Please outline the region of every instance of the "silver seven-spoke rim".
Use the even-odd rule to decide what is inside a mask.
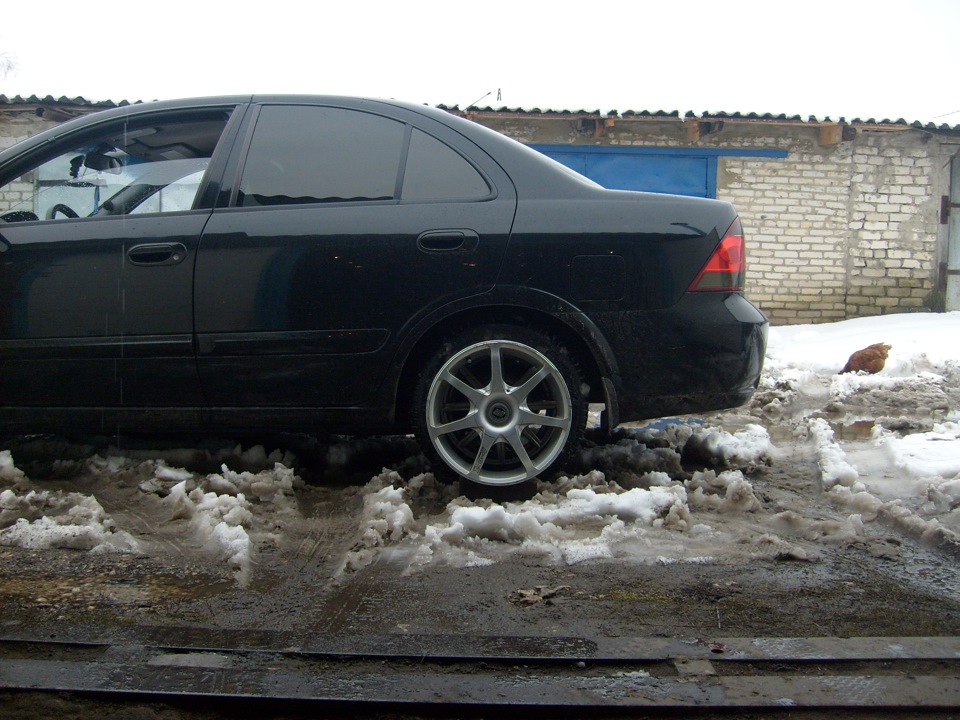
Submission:
[[[539,351],[520,343],[502,340],[490,340],[472,345],[457,353],[444,364],[432,381],[427,400],[427,429],[431,443],[446,464],[462,476],[479,483],[494,485],[507,485],[522,482],[543,472],[560,454],[570,433],[572,418],[571,398],[564,378],[554,364]]]

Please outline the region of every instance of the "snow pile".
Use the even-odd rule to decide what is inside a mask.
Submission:
[[[925,522],[916,526],[920,532],[929,535],[931,530],[937,538],[949,538],[955,542],[960,536],[960,423],[949,422],[934,425],[931,431],[900,436],[880,429],[873,435],[880,457],[885,458],[892,473],[896,473],[895,479],[873,483],[870,488],[880,499],[889,501],[891,497],[904,509],[908,507]],[[895,514],[902,525],[904,513],[900,511]]]
[[[15,546],[35,550],[43,550],[56,548],[82,550],[97,552],[139,552],[140,546],[129,533],[117,530],[115,524],[96,498],[78,493],[39,491],[33,489],[29,480],[15,465],[9,451],[1,451],[0,456],[0,482],[14,485],[0,492],[0,545]]]
[[[838,443],[834,441],[834,431],[824,419],[816,418],[809,421],[807,426],[808,432],[814,444],[821,476],[822,487],[828,490],[837,485],[848,487],[856,491],[863,491],[865,487],[859,480],[859,472],[847,462],[845,454]]]
[[[586,527],[588,535],[617,523],[686,528],[686,494],[682,487],[675,486],[625,490],[605,481],[602,473],[593,472],[588,475],[575,477],[574,481],[586,481],[587,487],[574,487],[558,493],[544,489],[528,502],[499,504],[488,501],[471,501],[461,497],[448,506],[448,523],[429,525],[429,531],[442,540],[460,543],[470,538],[510,543],[546,542],[574,537]]]
[[[463,567],[492,564],[514,554],[528,555],[546,563],[571,564],[599,558],[631,557],[638,546],[642,548],[638,561],[658,561],[662,553],[650,552],[666,536],[711,534],[711,527],[693,521],[685,483],[671,480],[665,472],[650,473],[643,479],[650,487],[627,489],[607,479],[598,471],[541,484],[536,496],[524,502],[497,502],[455,497],[438,513],[416,513],[414,509],[423,492],[436,486],[432,475],[419,475],[407,483],[395,472],[384,472],[365,487],[363,516],[357,541],[344,562],[341,571],[356,571],[384,557],[406,564],[407,570],[434,563]],[[760,506],[750,484],[738,470],[719,474],[708,471],[696,474],[689,482],[698,505],[705,511],[753,511]],[[702,556],[677,551],[684,561],[699,562]]]
[[[420,552],[421,559],[437,554],[448,559],[461,555],[474,564],[481,558],[490,563],[506,549],[532,555],[546,556],[556,562],[571,564],[594,558],[615,556],[618,543],[641,536],[645,528],[668,528],[681,531],[687,529],[689,521],[685,490],[680,486],[625,489],[606,481],[602,473],[596,471],[570,480],[587,485],[558,492],[544,489],[528,502],[499,504],[486,501],[475,502],[460,498],[451,503],[443,516],[431,519],[423,532],[429,552]]]
[[[768,432],[762,426],[750,424],[742,429],[732,434],[720,428],[704,428],[697,432],[690,433],[681,444],[683,458],[687,461],[700,462],[717,467],[749,467],[772,462],[773,449]]]
[[[752,424],[735,433],[688,422],[623,431],[617,443],[588,449],[582,454],[593,470],[540,483],[530,500],[500,503],[454,496],[453,487],[439,484],[431,474],[418,474],[406,482],[400,472],[386,469],[365,485],[358,539],[344,561],[341,572],[356,571],[386,556],[411,568],[437,562],[462,567],[491,564],[513,554],[532,555],[548,562],[571,564],[593,559],[630,556],[631,548],[654,545],[651,532],[659,537],[689,533],[702,537],[712,532],[708,525],[692,521],[691,508],[707,513],[744,513],[757,511],[762,505],[742,470],[769,463],[774,448],[765,429]],[[691,449],[707,465],[730,470],[686,472],[681,465],[681,450]],[[645,549],[642,556],[651,562],[659,558]],[[703,559],[678,552],[687,562]],[[428,496],[436,502],[423,502]]]
[[[960,394],[960,313],[898,315],[859,319],[826,325],[772,328],[764,376],[754,404],[766,418],[782,418],[796,412],[812,444],[821,475],[823,489],[837,506],[860,514],[864,522],[880,520],[932,543],[957,542],[960,525],[960,419],[957,404]],[[851,353],[878,341],[893,346],[883,369],[877,375],[837,373]],[[868,432],[843,433],[837,440],[837,432],[855,424],[868,428]]]
[[[270,504],[280,511],[292,512],[294,508],[293,490],[302,484],[292,469],[277,462],[272,469],[261,470],[257,473],[232,471],[224,464],[220,472],[198,477],[183,469],[167,467],[162,461],[157,463],[153,479],[140,485],[141,490],[165,495],[163,501],[170,510],[170,521],[183,520],[188,521],[195,538],[208,553],[228,563],[243,584],[249,580],[255,547],[250,534],[255,527],[256,510],[259,505]]]
[[[167,509],[167,522],[185,521],[195,542],[211,556],[226,562],[242,582],[249,578],[257,541],[272,541],[284,515],[296,514],[295,491],[303,482],[285,462],[296,462],[291,454],[277,451],[268,454],[261,445],[246,449],[233,445],[201,449],[143,450],[110,451],[73,464],[68,476],[85,473],[117,487],[137,488],[150,496],[158,496]],[[14,463],[10,451],[0,451],[0,484],[13,486],[0,493],[0,543],[34,549],[67,548],[79,550],[141,552],[144,548],[128,532],[119,531],[96,498],[73,492],[37,490]],[[220,472],[200,474],[176,465],[177,461],[201,468],[222,457],[238,466],[257,470],[236,471],[221,463]],[[56,460],[48,474],[60,477]],[[270,508],[260,521],[260,508]]]
[[[678,422],[639,428],[626,428],[619,432],[620,438],[614,444],[592,447],[582,452],[582,459],[588,469],[602,471],[609,479],[625,485],[648,487],[641,479],[651,473],[667,473],[673,477],[684,477],[683,462],[709,466],[716,468],[750,468],[770,464],[775,453],[768,432],[759,425],[749,424],[734,433],[715,427],[705,426],[697,422]]]
[[[0,451],[0,483],[7,484],[11,484],[17,487],[25,488],[29,485],[29,481],[21,470],[15,466],[11,453],[7,449]]]
[[[775,515],[769,523],[770,527],[781,533],[803,538],[809,542],[824,542],[832,544],[846,544],[858,541],[864,536],[863,517],[859,514],[853,514],[842,520],[818,520],[805,517],[793,511],[785,511]]]
[[[190,521],[193,530],[205,549],[227,561],[236,571],[239,579],[247,579],[250,570],[251,556],[251,543],[247,530],[253,519],[252,507],[241,492],[235,496],[205,491],[199,487],[187,492],[187,481],[182,481],[171,489],[165,500],[171,511],[170,520],[186,519]]]
[[[853,352],[881,341],[892,346],[881,377],[905,377],[923,372],[943,373],[951,368],[957,370],[960,354],[960,312],[937,314],[906,314],[861,318],[828,324],[775,327],[770,329],[765,365],[765,375],[772,377],[784,376],[786,370],[794,370],[806,378],[829,377],[838,373]]]
[[[930,432],[918,433],[901,437],[881,435],[878,440],[878,445],[882,448],[893,465],[917,477],[947,479],[960,479],[960,423],[949,422],[935,425]]]
[[[895,437],[878,428],[873,431],[869,451],[861,451],[863,473],[850,463],[846,452],[834,438],[834,433],[825,420],[815,419],[808,422],[808,430],[815,446],[823,486],[833,504],[858,514],[854,534],[862,534],[862,522],[880,519],[931,544],[957,544],[960,540],[960,462],[958,453],[960,433],[955,423],[935,427],[935,432]]]
[[[274,467],[278,463],[288,467],[295,467],[298,461],[292,452],[276,449],[268,453],[263,445],[254,445],[245,450],[241,444],[214,443],[206,447],[192,448],[145,449],[121,448],[112,447],[108,452],[105,461],[110,473],[146,462],[159,466],[183,469],[217,468],[226,465],[256,472]]]
[[[831,324],[770,328],[764,375],[752,404],[766,418],[773,420],[796,413],[808,415],[822,411],[845,414],[851,419],[866,416],[876,419],[884,416],[916,423],[918,418],[931,417],[936,421],[950,420],[951,407],[956,418],[957,385],[960,377],[960,312],[940,314],[907,314],[855,319]],[[839,375],[840,370],[852,353],[879,341],[892,346],[883,369],[876,376],[855,373]]]
[[[687,490],[690,506],[697,510],[710,510],[723,513],[736,512],[757,512],[763,505],[754,493],[752,484],[743,476],[741,471],[726,471],[719,474],[711,470],[695,473],[692,478],[684,483]]]
[[[613,444],[593,447],[586,449],[582,452],[582,463],[586,468],[599,470],[611,478],[626,484],[633,478],[652,472],[659,471],[675,474],[682,473],[680,453],[665,440],[659,442],[659,434],[655,432],[645,432],[628,429],[621,433],[622,437]]]
[[[399,541],[411,534],[415,534],[415,517],[408,500],[422,489],[425,482],[433,481],[433,475],[419,475],[405,485],[400,475],[395,471],[384,469],[381,474],[371,479],[364,488],[363,507],[359,537],[346,557],[337,575],[347,571],[356,571],[374,562],[382,548]]]

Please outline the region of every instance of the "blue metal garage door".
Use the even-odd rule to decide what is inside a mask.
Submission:
[[[596,147],[550,145],[530,145],[535,149],[549,156],[607,188],[667,193],[701,197],[716,197],[716,182],[718,158],[722,156],[737,156],[783,158],[788,153],[778,150],[729,150],[702,148],[650,148]]]

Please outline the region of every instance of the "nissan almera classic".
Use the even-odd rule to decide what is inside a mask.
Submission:
[[[441,110],[389,101],[334,97],[248,96],[148,103],[98,112],[45,131],[0,153],[0,430],[9,432],[330,431],[341,433],[415,433],[427,453],[463,478],[485,485],[513,485],[544,474],[577,447],[584,431],[588,403],[604,403],[607,425],[744,404],[756,387],[764,354],[767,320],[744,298],[744,239],[732,205],[707,199],[606,190],[514,140]]]

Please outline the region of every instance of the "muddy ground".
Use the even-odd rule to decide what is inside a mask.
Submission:
[[[878,517],[856,534],[833,539],[822,529],[842,525],[851,514],[825,494],[811,442],[780,417],[765,419],[755,403],[752,414],[707,416],[705,422],[736,426],[749,421],[765,423],[777,451],[768,461],[739,468],[762,506],[748,513],[699,510],[698,520],[724,529],[709,562],[681,561],[663,547],[677,545],[677,532],[653,529],[632,551],[570,564],[534,554],[507,552],[490,564],[465,567],[438,562],[415,564],[409,543],[383,547],[352,569],[344,570],[345,558],[356,552],[364,515],[364,485],[384,467],[408,466],[416,450],[406,438],[369,445],[333,468],[326,454],[302,439],[263,439],[266,448],[287,442],[287,451],[298,454],[297,474],[304,480],[293,495],[295,505],[267,519],[251,567],[243,579],[224,558],[215,557],[176,522],[158,497],[144,493],[142,469],[100,474],[80,471],[86,458],[125,451],[145,458],[156,441],[86,439],[82,442],[10,437],[3,442],[36,488],[93,494],[115,523],[140,541],[139,553],[0,547],[0,633],[7,636],[108,641],[132,628],[163,627],[273,632],[290,644],[308,644],[318,638],[402,635],[516,636],[550,638],[666,638],[960,636],[960,567],[955,545],[931,545]],[[455,489],[418,497],[417,514],[425,516],[441,513]],[[21,714],[39,701],[33,695],[0,695],[1,711]],[[775,527],[785,544],[758,551],[755,541]],[[42,714],[60,714],[64,707],[47,698],[33,708]],[[804,520],[791,529],[771,520],[785,513]],[[193,717],[198,708],[171,710],[169,717]],[[197,459],[194,473],[215,471]],[[611,440],[593,436],[599,446]]]
[[[428,565],[411,570],[404,552],[381,552],[373,563],[352,573],[339,573],[345,555],[354,547],[361,522],[362,500],[359,485],[341,480],[306,485],[297,492],[301,516],[282,530],[280,543],[261,546],[250,582],[238,583],[232,570],[137,507],[137,488],[107,488],[53,480],[37,485],[66,487],[94,494],[117,523],[152,543],[150,555],[0,548],[0,597],[3,631],[69,636],[72,628],[134,624],[272,630],[312,638],[319,634],[450,633],[586,637],[653,636],[676,637],[749,636],[763,637],[960,635],[960,573],[950,548],[931,548],[880,523],[854,542],[833,545],[794,539],[809,548],[812,559],[749,556],[712,564],[641,562],[619,559],[601,559],[561,566],[542,558],[513,554],[492,565],[468,568]],[[807,516],[839,521],[845,516],[817,493],[815,465],[798,466],[784,457],[784,466],[759,469],[750,476],[756,495],[781,508],[794,495]]]

